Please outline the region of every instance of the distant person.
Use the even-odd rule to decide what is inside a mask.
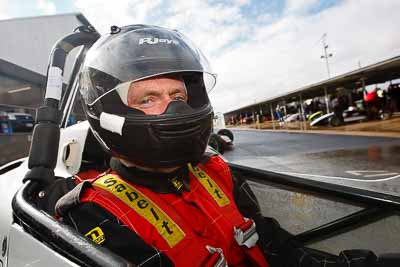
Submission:
[[[260,122],[261,118],[260,120],[261,117],[260,114],[257,113],[256,116],[256,128],[259,129],[261,128],[260,124],[261,120]]]
[[[335,117],[339,119],[340,124],[344,124],[344,120],[343,113],[346,109],[347,108],[346,105],[345,97],[343,95],[339,95],[335,97],[334,96],[331,102],[331,103]]]
[[[399,84],[390,84],[388,88],[388,96],[390,99],[390,105],[392,112],[400,111],[400,89]]]
[[[277,107],[276,110],[276,116],[278,123],[279,121],[279,125],[281,128],[284,124],[284,120],[283,111],[282,109],[284,108]]]

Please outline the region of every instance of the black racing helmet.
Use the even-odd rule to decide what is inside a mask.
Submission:
[[[93,133],[105,150],[115,156],[121,157],[141,166],[156,167],[170,167],[181,166],[189,162],[196,164],[201,158],[205,151],[212,128],[213,111],[207,93],[214,87],[216,80],[205,57],[186,37],[177,31],[155,26],[143,25],[131,25],[120,28],[113,26],[110,34],[103,35],[90,49],[87,54],[81,71],[80,82],[80,91],[85,104],[85,111]],[[172,77],[183,81],[189,98],[186,103],[182,101],[171,101],[163,113],[159,115],[146,115],[143,111],[126,106],[127,91],[132,82],[159,77],[162,76]]]

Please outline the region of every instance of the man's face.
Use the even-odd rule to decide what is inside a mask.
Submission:
[[[155,78],[134,82],[131,84],[128,92],[127,101],[129,107],[138,109],[150,115],[158,115],[164,112],[166,108],[171,101],[178,100],[186,102],[188,98],[184,83],[180,80],[170,78],[162,77],[158,77],[160,78]]]

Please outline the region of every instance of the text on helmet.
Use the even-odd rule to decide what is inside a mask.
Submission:
[[[173,44],[178,45],[179,43],[178,41],[170,39],[164,39],[155,37],[153,38],[149,37],[151,38],[141,38],[139,41],[139,45],[145,44],[152,44],[150,45],[161,43],[169,44]]]

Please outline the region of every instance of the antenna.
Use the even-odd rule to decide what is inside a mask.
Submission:
[[[327,51],[329,46],[327,45],[326,40],[327,35],[328,34],[324,33],[321,38],[320,40],[322,41],[324,51],[324,55],[321,56],[321,59],[325,59],[326,63],[327,70],[328,74],[328,77],[331,78],[329,64],[328,58],[333,56],[333,54],[332,53],[328,53],[328,51]]]

